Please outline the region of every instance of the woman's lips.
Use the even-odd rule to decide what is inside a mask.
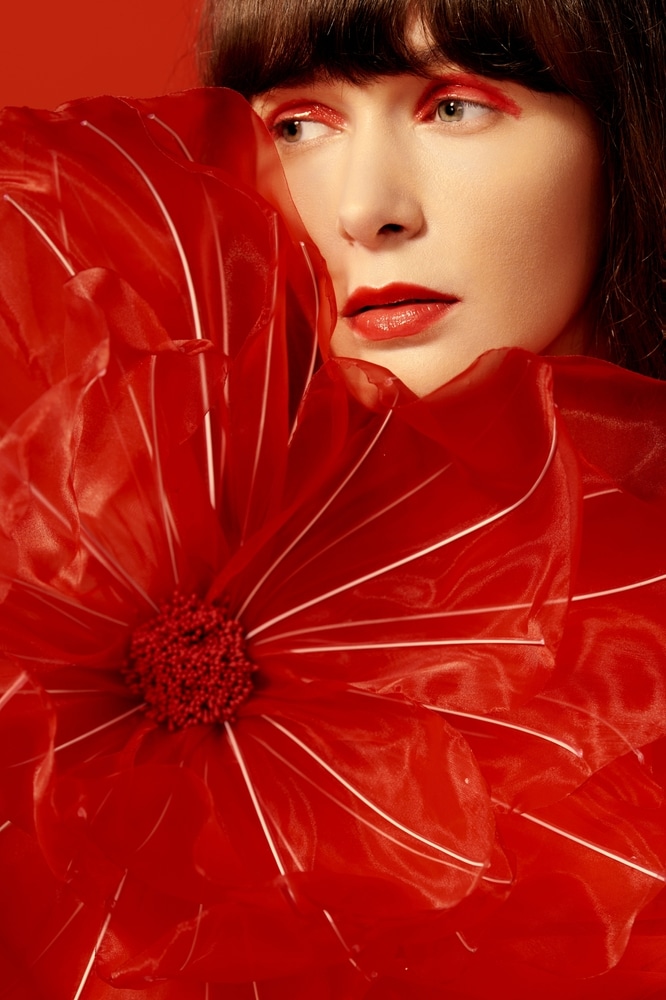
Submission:
[[[359,288],[350,296],[345,305],[342,314],[354,332],[367,340],[378,341],[414,336],[442,318],[459,300],[455,296],[421,286],[399,283],[395,283],[381,288]]]
[[[373,307],[349,317],[347,321],[354,331],[367,340],[376,341],[410,337],[420,333],[445,315],[453,305],[454,301],[441,301],[409,301],[381,307]]]

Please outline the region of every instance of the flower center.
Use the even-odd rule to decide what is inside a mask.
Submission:
[[[135,629],[131,641],[128,659],[123,672],[130,689],[145,700],[149,717],[168,726],[171,731],[194,725],[234,721],[237,709],[248,699],[253,687],[252,673],[257,669],[247,656],[242,625],[230,616],[225,608],[205,603],[195,595],[185,596],[177,591],[160,607],[156,616]]]

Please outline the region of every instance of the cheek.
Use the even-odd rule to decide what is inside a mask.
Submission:
[[[282,164],[290,193],[297,210],[310,237],[325,258],[329,256],[336,234],[336,217],[334,201],[335,171],[330,157],[319,161],[312,154],[300,160],[296,157],[283,159]]]
[[[485,287],[499,309],[523,326],[545,313],[548,327],[564,326],[575,312],[581,309],[589,295],[600,257],[603,208],[601,170],[596,144],[591,140],[580,144],[549,144],[547,157],[537,145],[497,166],[476,189],[476,197],[470,200],[468,218],[472,220],[473,232],[463,233],[477,265],[485,270]]]

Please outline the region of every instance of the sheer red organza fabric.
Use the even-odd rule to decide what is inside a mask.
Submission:
[[[11,1000],[419,1000],[502,996],[615,1000],[664,995],[666,988],[665,836],[666,684],[664,665],[666,391],[663,386],[596,361],[494,351],[427,399],[417,400],[386,371],[342,359],[315,368],[316,333],[325,339],[330,309],[325,273],[291,209],[268,141],[239,97],[204,91],[152,101],[77,102],[54,114],[10,110],[2,118],[0,293],[0,570],[0,982]]]

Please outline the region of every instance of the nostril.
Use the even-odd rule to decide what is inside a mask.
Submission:
[[[402,225],[393,223],[389,223],[384,225],[379,229],[378,233],[399,233],[403,232],[406,228]]]

